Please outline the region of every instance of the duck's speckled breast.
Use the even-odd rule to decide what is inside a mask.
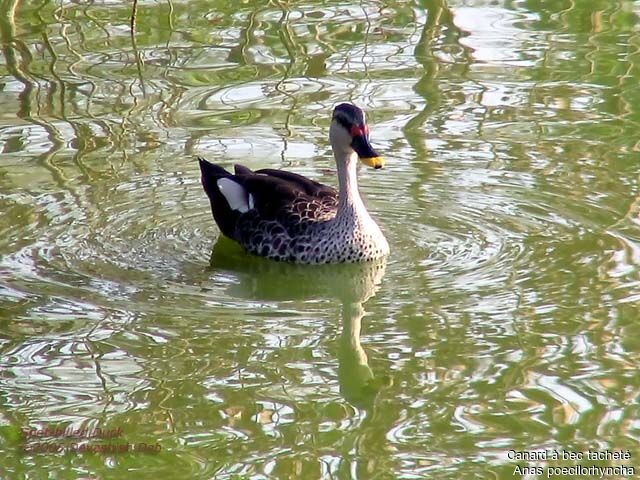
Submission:
[[[310,264],[327,263],[358,262],[379,259],[389,254],[389,246],[379,227],[367,214],[365,218],[352,218],[346,217],[321,221],[298,220],[294,226],[288,226],[281,220],[263,220],[255,213],[247,212],[238,223],[240,240],[243,247],[251,253],[276,260]]]

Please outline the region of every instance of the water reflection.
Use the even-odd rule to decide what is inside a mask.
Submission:
[[[284,302],[317,300],[327,307],[315,311],[314,315],[323,315],[322,322],[332,322],[330,315],[335,309],[329,306],[336,301],[340,301],[340,333],[335,346],[330,348],[337,351],[337,378],[341,395],[351,406],[352,410],[344,407],[343,427],[333,426],[342,430],[347,422],[350,426],[342,450],[347,451],[367,442],[365,451],[371,449],[386,451],[385,432],[395,417],[385,414],[381,415],[380,409],[384,410],[379,397],[394,384],[389,372],[371,369],[365,349],[361,343],[362,321],[366,313],[364,304],[375,296],[381,286],[386,269],[386,259],[358,264],[316,265],[300,265],[272,261],[247,254],[234,242],[221,235],[213,248],[210,260],[210,272],[212,281],[226,284],[225,295],[235,298],[244,298],[251,301],[275,301]],[[347,470],[368,471],[383,459],[359,460],[347,456],[333,456],[324,460],[334,464],[330,470],[342,471]],[[258,415],[258,419],[269,427],[277,418],[283,421],[289,414],[285,405],[265,407]],[[233,426],[242,414],[242,408],[224,410]],[[317,368],[312,362],[306,367],[312,371]],[[296,314],[306,314],[298,308]]]
[[[360,342],[362,320],[365,314],[364,304],[376,294],[380,287],[386,270],[386,259],[358,264],[316,265],[312,266],[275,262],[247,254],[235,242],[221,236],[212,249],[210,267],[212,276],[231,284],[226,289],[226,294],[235,298],[245,298],[253,301],[262,300],[301,300],[321,299],[327,301],[338,300],[341,304],[341,330],[338,352],[340,389],[346,400],[358,408],[371,409],[381,388],[392,385],[389,375],[381,374],[375,375],[369,366],[367,355]]]
[[[215,281],[216,276],[226,277],[230,272],[235,276],[226,292],[232,297],[260,300],[336,299],[344,304],[357,303],[364,303],[378,291],[386,270],[386,259],[380,261],[350,264],[322,265],[307,266],[283,262],[275,262],[247,254],[234,242],[221,235],[212,249],[210,260],[210,268]]]
[[[640,227],[637,198],[640,106],[638,7],[632,2],[528,2],[435,0],[344,3],[294,1],[286,3],[204,1],[140,3],[135,38],[129,26],[131,2],[86,3],[3,0],[0,6],[0,104],[0,264],[1,426],[57,419],[130,425],[164,441],[167,457],[139,458],[141,478],[178,470],[197,476],[254,475],[303,478],[359,476],[455,478],[513,474],[504,449],[534,446],[636,448],[638,439],[637,304],[640,297]],[[391,241],[393,254],[381,272],[314,270],[311,276],[295,268],[255,263],[222,245],[206,269],[215,232],[199,186],[194,154],[207,154],[227,165],[240,159],[250,167],[286,167],[329,184],[335,181],[327,140],[327,113],[334,104],[349,100],[368,108],[373,133],[390,161],[384,176],[362,172],[362,191]],[[69,460],[85,476],[127,472],[127,460],[96,458],[92,468],[82,458]],[[58,469],[59,457],[19,457],[9,475],[20,476],[23,465]],[[16,456],[0,444],[5,464]]]
[[[344,302],[342,308],[342,328],[338,358],[339,363],[338,374],[341,393],[348,402],[355,406],[368,412],[370,416],[375,416],[374,408],[376,398],[382,389],[390,387],[393,383],[392,376],[379,372],[375,375],[369,364],[367,354],[360,341],[362,325],[362,319],[366,312],[361,302]]]

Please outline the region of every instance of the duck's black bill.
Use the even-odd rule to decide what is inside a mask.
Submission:
[[[351,145],[363,163],[371,167],[378,169],[383,167],[384,161],[372,147],[368,139],[365,135],[358,135],[353,137]]]

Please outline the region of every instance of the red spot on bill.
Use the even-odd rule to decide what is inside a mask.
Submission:
[[[359,136],[363,136],[367,137],[369,134],[369,130],[367,125],[360,126],[354,125],[351,128],[351,132],[350,132],[353,137]]]

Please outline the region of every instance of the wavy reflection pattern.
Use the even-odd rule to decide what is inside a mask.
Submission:
[[[12,429],[49,424],[124,427],[127,441],[160,442],[164,453],[155,457],[134,457],[144,478],[179,470],[184,477],[325,478],[508,477],[514,472],[508,449],[638,449],[638,343],[634,338],[640,283],[638,173],[638,10],[632,3],[463,1],[373,2],[138,2],[135,36],[129,28],[131,2],[0,1],[0,353],[0,449],[10,475],[36,466],[50,472],[70,465],[75,475],[97,477],[128,472],[129,460],[115,456],[86,463],[83,456],[13,455]],[[225,165],[286,167],[329,183],[336,183],[327,137],[330,108],[345,99],[367,109],[374,143],[389,159],[386,172],[361,171],[362,192],[387,233],[394,253],[385,267],[314,271],[253,261],[223,240],[212,249],[217,234],[200,188],[195,154],[205,155]]]

